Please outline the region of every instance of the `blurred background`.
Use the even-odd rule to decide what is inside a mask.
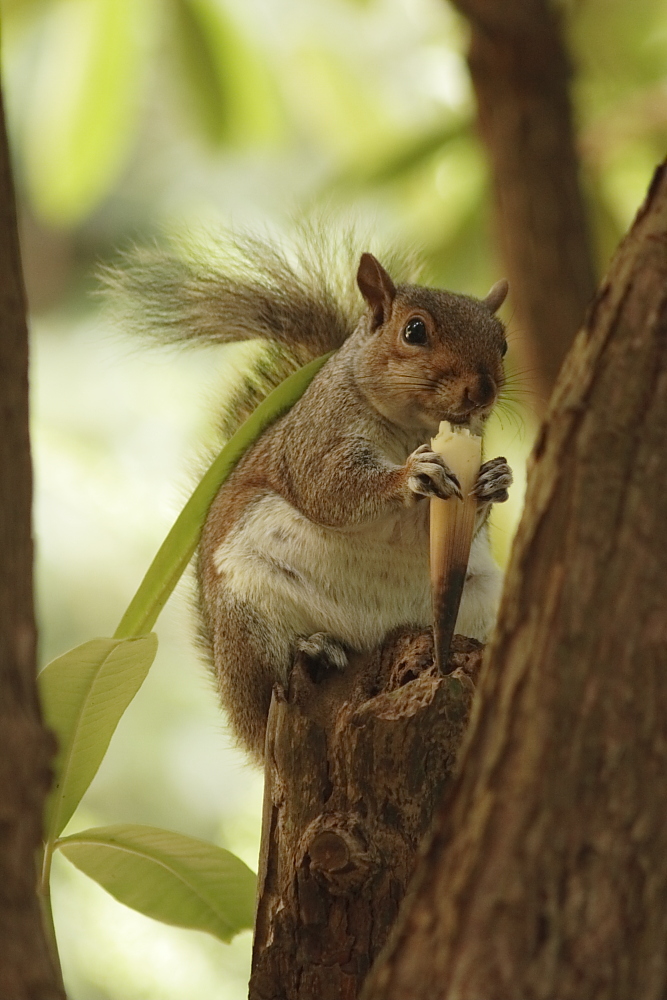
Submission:
[[[487,163],[474,128],[475,108],[465,60],[467,24],[442,0],[46,0],[1,0],[3,77],[19,202],[24,266],[31,313],[33,436],[36,488],[37,579],[42,662],[95,635],[110,635],[191,487],[214,436],[216,406],[243,366],[244,350],[229,348],[182,354],[146,349],[109,328],[95,294],[94,269],[126,244],[189,228],[258,227],[280,233],[295,215],[326,211],[422,252],[428,282],[482,296],[502,274],[493,239]],[[117,730],[109,754],[68,831],[117,821],[154,824],[216,841],[256,868],[262,779],[233,748],[207,674],[191,644],[190,581],[184,580],[158,623],[160,650],[150,676]],[[660,0],[568,0],[562,6],[575,73],[573,85],[582,173],[600,273],[630,221],[667,146],[667,6]],[[72,1000],[208,1000],[239,1000],[246,995],[250,933],[226,946],[204,935],[163,926],[126,909],[57,856],[53,903],[67,986]],[[506,454],[518,475],[511,501],[495,514],[494,547],[503,563],[521,510],[525,462],[536,426],[528,396],[519,394],[489,427],[487,454]],[[512,338],[520,336],[508,311],[510,371],[513,367]]]

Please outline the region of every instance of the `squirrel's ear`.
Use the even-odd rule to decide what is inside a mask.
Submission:
[[[482,301],[489,309],[493,314],[497,311],[503,303],[508,293],[509,287],[509,282],[505,279],[501,279],[493,285],[487,295]]]
[[[373,316],[373,328],[380,326],[387,318],[390,312],[392,303],[396,293],[396,289],[389,275],[374,256],[369,253],[362,253],[357,274],[357,283],[364,298],[371,308]]]

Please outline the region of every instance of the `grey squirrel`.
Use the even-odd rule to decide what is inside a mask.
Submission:
[[[372,253],[362,252],[349,272],[362,296],[357,300],[324,248],[303,248],[296,262],[270,243],[248,238],[227,261],[216,262],[202,253],[186,255],[155,249],[136,249],[119,269],[107,269],[105,277],[124,320],[163,341],[224,342],[260,338],[274,345],[263,375],[277,381],[291,368],[329,351],[336,350],[295,406],[260,437],[223,485],[209,511],[200,544],[197,569],[203,640],[213,664],[222,700],[238,742],[259,762],[263,756],[266,721],[274,683],[285,683],[296,650],[344,670],[349,650],[370,650],[399,624],[431,624],[428,554],[428,496],[460,497],[459,482],[427,443],[443,418],[479,433],[504,384],[503,359],[507,346],[504,327],[495,314],[507,294],[507,282],[498,282],[483,300],[409,283],[397,284]],[[456,631],[485,641],[494,621],[502,577],[491,555],[486,522],[491,503],[505,501],[512,476],[504,457],[483,464],[475,489],[480,509]],[[252,390],[232,402],[235,419],[240,419],[255,401]]]

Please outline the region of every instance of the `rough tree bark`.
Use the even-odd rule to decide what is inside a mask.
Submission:
[[[36,853],[40,845],[42,807],[50,782],[49,767],[54,742],[42,727],[36,689],[35,632],[32,587],[31,493],[32,485],[28,423],[28,354],[25,309],[11,172],[0,96],[0,997],[16,1000],[58,1000],[63,996],[44,935],[36,892]]]
[[[595,273],[584,206],[578,178],[578,165],[568,89],[570,66],[561,36],[559,17],[549,0],[455,0],[454,5],[470,20],[472,32],[468,58],[478,106],[478,126],[487,150],[492,172],[496,209],[496,227],[515,311],[513,323],[521,334],[520,345],[527,365],[534,371],[538,399],[547,400],[562,362],[582,322],[586,308],[595,292]]]
[[[295,663],[288,692],[275,691],[269,719],[263,830],[250,1000],[354,1000],[373,960],[385,943],[414,867],[416,852],[449,779],[466,724],[481,653],[480,643],[455,636],[450,664],[456,672],[444,677],[434,669],[432,633],[406,629],[390,638],[381,651],[353,660],[346,672],[312,679],[303,660]]]
[[[389,947],[367,981],[366,1000],[588,1000],[661,1000],[667,993],[667,563],[667,464],[664,450],[667,437],[667,168],[658,170],[645,205],[616,256],[562,372],[533,459],[525,511],[513,552],[496,634],[487,654],[459,774],[444,804]]]

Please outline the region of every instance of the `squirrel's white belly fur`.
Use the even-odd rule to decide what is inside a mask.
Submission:
[[[391,629],[404,624],[428,625],[432,622],[428,550],[428,503],[422,503],[373,522],[345,529],[325,527],[312,522],[276,493],[266,493],[257,499],[215,552],[214,561],[226,593],[249,605],[270,624],[287,660],[297,637],[326,632],[356,650],[374,649]],[[501,582],[500,572],[491,555],[485,527],[474,538],[456,631],[485,641],[495,618]]]

